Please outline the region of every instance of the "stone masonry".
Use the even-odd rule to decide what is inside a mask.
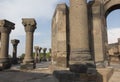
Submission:
[[[11,31],[12,30],[16,27],[14,27],[15,24],[7,20],[0,20],[0,26],[1,40],[1,45],[0,58],[0,69],[4,69],[12,67],[11,66],[10,60],[8,55],[9,49],[9,35]]]
[[[24,18],[23,20],[22,18],[22,23],[24,26],[26,34],[26,42],[25,55],[23,62],[23,64],[21,66],[22,69],[34,69],[35,67],[35,63],[33,57],[33,35],[36,28],[36,23],[35,19],[31,18]]]
[[[65,69],[68,65],[68,45],[69,41],[68,38],[70,38],[66,36],[68,36],[69,29],[68,28],[68,24],[69,20],[68,17],[69,13],[68,8],[66,4],[58,4],[56,8],[55,13],[53,17],[52,24],[52,64],[57,67],[65,67]]]

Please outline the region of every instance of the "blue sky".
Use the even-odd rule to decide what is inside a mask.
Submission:
[[[20,55],[25,52],[25,33],[24,28],[22,24],[22,18],[35,18],[35,19],[37,23],[37,28],[34,33],[34,46],[39,46],[45,48],[45,47],[50,48],[51,46],[51,22],[52,18],[55,8],[58,3],[65,3],[69,4],[69,0],[0,0],[0,19],[6,19],[16,24],[15,27],[16,27],[15,30],[12,31],[10,35],[10,40],[13,39],[19,39],[20,41],[20,43],[18,45],[18,55]],[[118,40],[113,38],[114,37],[119,37],[119,31],[120,23],[118,21],[118,18],[120,22],[120,10],[119,12],[117,11],[118,12],[113,12],[109,14],[107,18],[108,22],[108,24],[109,30],[108,28],[109,37],[111,37],[111,36],[113,37],[108,39],[110,40],[108,41],[113,42]],[[9,50],[10,48],[9,54],[12,54],[12,45],[10,41],[10,45]],[[116,20],[117,22],[115,22]],[[117,30],[117,34],[116,32]]]

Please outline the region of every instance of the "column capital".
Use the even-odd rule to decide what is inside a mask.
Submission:
[[[39,47],[39,52],[41,52],[42,48],[43,47]]]
[[[15,39],[11,40],[11,42],[12,44],[17,46],[20,41],[16,39]]]
[[[10,33],[12,29],[16,28],[15,27],[15,24],[9,21],[4,19],[5,20],[0,20],[0,32],[3,33],[1,32],[6,33]]]
[[[26,33],[27,32],[34,32],[34,31],[36,28],[36,22],[34,18],[22,18],[22,24],[24,25]]]
[[[39,46],[34,46],[34,48],[36,51],[39,50]]]
[[[48,48],[43,48],[43,52],[45,53],[47,49]]]

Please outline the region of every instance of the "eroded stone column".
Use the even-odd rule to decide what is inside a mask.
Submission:
[[[0,20],[0,25],[1,39],[1,47],[0,60],[0,69],[3,69],[10,68],[11,64],[9,58],[8,53],[9,49],[8,51],[9,47],[9,35],[12,29],[14,29],[14,26],[15,24],[6,20]]]
[[[39,46],[34,46],[35,51],[35,55],[34,59],[36,63],[38,63],[38,59],[39,53]]]
[[[22,23],[24,26],[26,34],[26,42],[25,55],[23,62],[22,68],[29,69],[35,68],[35,65],[33,57],[33,35],[36,28],[36,23],[35,19],[29,18],[24,18],[23,20],[22,18]]]
[[[38,61],[41,62],[41,54],[42,46],[41,48],[40,46],[39,51]]]
[[[20,41],[16,39],[12,40],[11,41],[11,42],[13,46],[13,53],[12,64],[17,64],[18,63],[17,54],[17,46]]]
[[[47,61],[46,54],[47,48],[43,48],[43,61]]]
[[[86,64],[89,63],[94,63],[92,62],[91,61],[91,56],[89,43],[88,28],[88,20],[87,3],[86,1],[88,0],[70,0],[70,16],[69,14],[70,18],[70,63],[69,61],[70,66],[70,70],[73,71],[81,72],[85,72],[87,68],[86,69]],[[77,70],[78,69],[80,70]]]

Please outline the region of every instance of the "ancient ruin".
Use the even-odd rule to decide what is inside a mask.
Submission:
[[[24,26],[26,34],[26,42],[25,55],[23,62],[23,64],[21,66],[22,69],[34,69],[35,68],[35,64],[34,59],[32,53],[33,55],[33,35],[36,28],[36,23],[35,19],[29,18],[24,18],[23,20],[22,18],[22,23]]]
[[[9,44],[9,37],[11,30],[12,30],[16,27],[14,27],[15,24],[7,20],[0,20],[0,28],[1,40],[1,44],[0,57],[0,71],[2,69],[6,69],[11,67],[11,63],[9,57],[8,58]]]
[[[17,46],[20,41],[16,39],[12,40],[11,41],[11,42],[13,46],[13,53],[12,64],[18,64],[17,53]]]
[[[34,46],[35,51],[35,55],[34,60],[37,64],[38,63],[40,58],[38,57],[40,57],[39,54],[39,46]]]
[[[108,57],[110,56],[106,56],[110,53],[111,50],[112,49],[113,50],[112,53],[114,52],[113,48],[111,48],[110,47],[108,51],[108,46],[112,45],[110,44],[108,44],[107,33],[106,17],[107,17],[110,12],[114,10],[119,8],[120,0],[90,0],[88,3],[87,0],[69,0],[70,4],[69,8],[65,3],[57,5],[52,21],[52,65],[58,68],[63,67],[61,68],[65,68],[69,67],[70,70],[66,72],[64,71],[58,71],[54,72],[54,74],[59,80],[59,82],[72,82],[74,78],[74,81],[77,82],[81,82],[82,80],[86,80],[82,82],[109,82],[108,81],[113,73],[113,69],[109,68],[108,67],[109,62]],[[118,54],[119,48],[119,41],[117,44],[117,55],[120,55]],[[79,78],[82,77],[82,73],[84,73],[86,78]],[[67,76],[73,76],[73,78],[69,77],[71,80],[65,79],[68,78]],[[119,56],[118,56],[114,59],[119,59]],[[74,77],[77,73],[79,76]],[[101,77],[96,76],[98,75],[101,75]],[[63,76],[64,77],[59,77],[59,76]],[[114,47],[115,49],[115,46],[111,46]],[[90,78],[93,77],[95,78]]]

